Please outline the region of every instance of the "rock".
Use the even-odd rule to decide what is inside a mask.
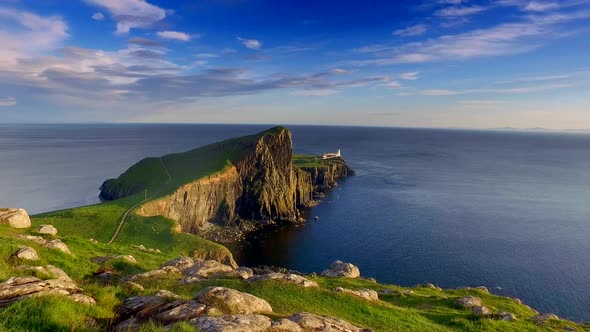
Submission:
[[[506,321],[516,321],[517,319],[517,318],[514,314],[504,311],[502,311],[495,314],[494,315],[495,318]]]
[[[179,283],[186,285],[188,285],[196,283],[207,279],[203,278],[197,277],[186,277],[179,280]]]
[[[44,237],[39,236],[25,235],[18,235],[15,237],[27,240],[32,241],[40,245],[43,245],[48,241],[43,238]]]
[[[167,323],[184,320],[188,320],[197,317],[205,311],[205,306],[193,300],[183,303],[168,310],[159,313],[153,318],[156,320],[166,324]]]
[[[54,279],[48,280],[44,280],[34,277],[13,277],[1,283],[0,284],[0,306],[12,303],[19,300],[34,296],[55,295],[69,295],[78,293],[82,290],[73,283],[63,280]]]
[[[236,278],[247,279],[253,276],[253,271],[251,268],[245,267],[239,267],[235,270],[215,273],[210,277],[215,278]]]
[[[139,279],[148,278],[159,278],[164,277],[175,274],[180,274],[180,271],[176,268],[172,266],[167,266],[161,269],[149,271],[139,274],[128,276],[122,279],[122,281],[134,281]]]
[[[205,260],[203,261],[196,261],[192,267],[183,271],[183,275],[184,274],[188,276],[193,276],[207,278],[211,276],[216,273],[233,271],[233,267],[218,262],[214,260]]]
[[[148,316],[150,311],[159,307],[165,303],[164,299],[158,296],[152,296],[138,296],[129,298],[125,300],[119,309],[119,316],[125,319],[137,315],[141,317]]]
[[[518,304],[522,304],[522,300],[518,298],[514,298],[513,300]]]
[[[455,301],[457,305],[465,308],[469,308],[482,305],[481,299],[477,297],[469,296],[461,298],[460,298]]]
[[[50,225],[41,225],[37,230],[37,232],[41,234],[54,235],[52,236],[57,235],[58,231],[57,230],[54,226]]]
[[[195,263],[193,259],[189,257],[184,256],[180,256],[180,257],[174,259],[167,262],[163,264],[160,268],[163,268],[168,266],[172,266],[176,268],[181,271],[185,270],[194,266]]]
[[[47,241],[44,246],[47,248],[54,249],[61,251],[68,254],[72,254],[70,250],[67,245],[60,240],[56,239],[48,241]]]
[[[531,321],[536,324],[540,324],[545,322],[549,320],[558,320],[559,318],[557,315],[549,313],[544,313],[546,314],[541,314],[531,317],[530,320]]]
[[[79,293],[75,294],[70,295],[70,298],[76,302],[91,306],[92,305],[96,304],[96,302],[92,297]]]
[[[31,222],[28,214],[26,210],[19,208],[0,208],[0,224],[7,224],[13,228],[27,228],[31,227]]]
[[[132,317],[132,318],[126,320],[120,323],[115,327],[115,331],[127,332],[132,331],[137,331],[141,328],[141,324],[136,318]]]
[[[493,313],[492,312],[489,308],[479,305],[481,306],[476,306],[470,307],[473,315],[482,317],[489,316]]]
[[[89,241],[90,242],[94,244],[98,244],[98,241],[96,239],[92,238],[90,238]]]
[[[355,296],[363,298],[368,300],[373,301],[379,300],[377,292],[373,290],[369,289],[356,290],[348,289],[340,287],[337,287],[333,289],[333,291],[341,293],[349,294]]]
[[[133,291],[140,292],[145,290],[143,286],[141,284],[131,281],[125,281],[120,285],[127,289]]]
[[[44,268],[50,276],[51,276],[59,280],[62,280],[68,282],[73,282],[73,280],[69,277],[67,273],[66,273],[62,270],[52,265],[45,265]]]
[[[304,287],[318,287],[317,283],[299,275],[294,274],[272,273],[268,273],[270,274],[255,275],[247,279],[246,282],[253,282],[269,280],[279,280],[284,282],[298,284]]]
[[[426,283],[424,284],[418,285],[418,287],[425,288],[433,289],[437,289],[437,288],[434,284],[430,283]]]
[[[182,298],[178,295],[170,291],[166,290],[160,290],[154,294],[157,296],[164,298],[171,299],[178,299]]]
[[[24,260],[29,260],[34,261],[39,260],[39,258],[37,253],[34,248],[23,246],[18,249],[15,253],[13,253],[11,257],[14,259],[14,258]]]
[[[236,290],[223,287],[207,287],[199,292],[195,297],[195,300],[208,306],[214,307],[228,314],[240,314],[263,313],[268,313],[272,312],[272,308],[267,301],[250,294],[241,292]]]
[[[488,294],[490,293],[487,287],[483,286],[478,286],[474,288]]]
[[[243,314],[236,314],[234,315],[227,315],[215,317],[202,317],[191,320],[192,324],[196,325],[200,332],[267,332],[271,327],[271,319],[263,315]]]
[[[343,320],[336,318],[326,316],[322,316],[308,313],[300,313],[290,316],[288,319],[296,323],[305,331],[324,331],[329,332],[333,331],[344,332],[366,332],[371,330],[369,330],[358,327]]]
[[[98,256],[90,259],[90,262],[91,261],[98,264],[104,264],[111,260],[122,261],[126,262],[130,264],[137,264],[137,262],[134,256],[130,255],[118,255],[116,256]]]
[[[341,261],[337,260],[331,264],[329,269],[324,270],[321,274],[322,276],[335,277],[356,278],[360,277],[360,271],[357,266],[350,263],[345,263]]]
[[[268,332],[298,332],[302,331],[298,324],[290,320],[286,319],[280,319],[280,320],[273,322],[271,328]]]

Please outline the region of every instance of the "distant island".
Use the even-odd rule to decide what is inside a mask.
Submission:
[[[101,187],[101,204],[51,212],[29,217],[24,209],[0,207],[0,331],[177,331],[223,332],[338,331],[355,332],[378,331],[583,331],[585,326],[548,314],[541,314],[516,299],[493,295],[483,286],[445,290],[426,281],[414,287],[380,284],[375,279],[362,275],[357,265],[337,260],[317,273],[305,274],[282,267],[238,266],[229,250],[219,242],[239,240],[243,235],[271,223],[304,223],[304,209],[318,203],[324,191],[337,185],[337,180],[355,173],[338,152],[321,155],[293,155],[291,131],[283,127],[275,127],[258,134],[230,139],[185,152],[141,160],[115,179],[106,180]]]

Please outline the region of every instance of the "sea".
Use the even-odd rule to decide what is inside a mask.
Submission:
[[[590,134],[569,133],[358,127],[314,126],[292,126],[295,153],[317,154],[339,150],[357,175],[339,181],[340,185],[326,193],[322,203],[306,212],[309,221],[301,226],[274,226],[252,235],[241,245],[233,249],[239,264],[281,266],[304,272],[319,272],[336,259],[354,263],[365,277],[374,277],[380,282],[409,286],[429,282],[447,288],[484,285],[494,294],[516,297],[541,312],[551,312],[576,321],[590,321]],[[184,151],[227,138],[251,134],[267,129],[269,125],[127,124],[0,124],[0,206],[26,208],[31,214],[97,203],[100,184],[106,179],[116,177],[141,158]]]

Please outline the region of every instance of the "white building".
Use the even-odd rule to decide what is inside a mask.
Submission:
[[[339,148],[336,153],[324,153],[322,156],[323,159],[328,159],[332,158],[341,157],[341,151]]]

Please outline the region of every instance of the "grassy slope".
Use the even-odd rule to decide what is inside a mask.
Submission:
[[[42,260],[37,265],[52,264],[64,269],[83,289],[85,293],[97,299],[98,304],[90,308],[63,298],[39,298],[29,299],[0,310],[0,331],[55,331],[86,330],[93,331],[104,330],[115,316],[116,308],[126,297],[151,294],[161,289],[169,289],[189,300],[199,289],[212,285],[225,286],[244,291],[268,300],[274,310],[273,319],[302,311],[338,317],[376,331],[532,331],[541,329],[523,318],[534,315],[530,309],[508,298],[498,297],[475,290],[451,290],[443,291],[425,288],[412,288],[415,294],[402,296],[390,295],[380,295],[380,301],[371,302],[330,290],[338,286],[354,289],[369,288],[377,290],[384,289],[409,289],[391,285],[382,285],[368,281],[336,278],[310,277],[319,283],[320,288],[305,288],[295,285],[278,282],[266,282],[249,284],[237,279],[220,279],[204,281],[193,285],[180,285],[175,278],[144,280],[142,284],[147,288],[143,292],[133,293],[117,285],[105,286],[98,283],[91,273],[101,268],[97,264],[90,262],[90,258],[102,255],[129,254],[136,256],[138,264],[134,265],[121,262],[112,263],[108,266],[121,275],[125,275],[153,269],[176,255],[172,253],[147,253],[126,245],[115,245],[93,244],[86,240],[74,237],[61,238],[72,250],[74,257],[41,247],[31,242],[14,238],[18,234],[32,232],[12,229],[2,226],[0,230],[0,281],[12,276],[28,274],[8,263],[8,256],[22,244],[36,248]],[[454,299],[468,295],[480,296],[486,306],[515,313],[521,319],[515,323],[475,318],[468,311],[454,306]],[[542,329],[560,331],[565,327],[582,330],[579,326],[563,321],[554,321]],[[145,331],[164,331],[159,326],[146,326]],[[176,330],[191,330],[185,324]]]

